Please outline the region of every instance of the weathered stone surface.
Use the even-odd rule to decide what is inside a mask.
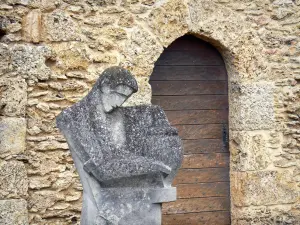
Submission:
[[[188,13],[187,6],[184,1],[170,0],[163,3],[164,4],[154,8],[146,19],[148,24],[149,24],[153,31],[161,41],[164,46],[168,46],[172,41],[181,36],[185,34],[188,30]]]
[[[271,154],[271,150],[270,150],[267,145],[268,136],[262,132],[230,132],[230,145],[231,159],[232,165],[231,163],[231,168],[236,171],[242,171],[261,170],[267,168],[270,164],[270,159],[269,155]]]
[[[4,161],[0,161],[0,175],[1,179],[0,186],[0,197],[1,199],[6,198],[15,198],[26,197],[27,195],[28,185],[27,174],[25,166],[22,162],[16,161],[10,161],[6,162]]]
[[[47,188],[51,187],[51,186],[53,182],[53,178],[49,176],[46,176],[42,177],[39,176],[35,177],[31,177],[30,179],[29,188],[32,189],[36,189]]]
[[[70,43],[65,43],[55,44],[51,47],[56,56],[56,64],[60,66],[58,69],[65,71],[66,70],[72,70],[85,69],[87,68],[89,64],[89,60],[85,50],[86,46],[86,45],[77,42],[74,42]]]
[[[43,18],[43,24],[44,28],[43,33],[43,39],[50,41],[71,41],[80,40],[78,27],[71,17],[61,10],[57,10],[47,15],[46,14]]]
[[[230,103],[231,108],[230,113],[230,126],[232,130],[267,130],[273,128],[275,120],[274,115],[274,100],[273,93],[274,85],[271,83],[252,83],[254,84],[246,83],[234,83],[230,85],[231,90]]]
[[[28,6],[31,8],[37,8],[43,11],[47,12],[55,10],[60,4],[61,6],[61,0],[52,1],[44,0],[28,0]]]
[[[17,199],[15,200],[0,200],[0,224],[11,225],[28,225],[28,221],[27,204],[25,200],[21,199]]]
[[[247,207],[237,208],[234,213],[232,219],[232,224],[235,225],[263,225],[286,224],[297,224],[299,221],[299,215],[295,215],[292,211],[292,208],[289,204],[287,207],[277,206],[256,206],[251,208]]]
[[[118,28],[111,26],[109,27],[104,27],[104,28],[100,30],[104,37],[106,37],[108,40],[119,41],[126,39],[127,39],[127,34],[126,30],[122,28]]]
[[[3,157],[11,156],[24,152],[25,148],[25,144],[26,124],[26,120],[23,118],[10,118],[0,117],[0,144],[1,142],[0,149],[0,158],[5,158]]]
[[[27,101],[27,85],[24,79],[12,78],[14,79],[0,79],[0,115],[3,116],[8,116],[10,117],[15,116],[13,117],[25,116],[25,108]]]
[[[27,15],[23,20],[23,36],[25,41],[29,42],[38,43],[41,39],[41,34],[42,20],[41,22],[42,16],[41,12],[39,9],[35,9],[30,12]]]
[[[111,223],[116,224],[133,224],[140,223],[152,225],[161,223],[161,207],[158,203],[176,200],[176,189],[170,187],[182,160],[182,149],[177,130],[170,126],[162,109],[157,106],[145,105],[133,107],[119,107],[126,101],[128,97],[138,89],[136,81],[128,71],[120,67],[111,67],[104,71],[89,94],[83,100],[62,112],[57,118],[57,125],[66,138],[82,182],[84,190],[81,223],[86,225]],[[68,185],[67,183],[58,188]]]
[[[41,212],[45,212],[45,208],[46,209],[53,206],[57,201],[63,201],[64,199],[63,194],[56,191],[48,190],[39,190],[35,192],[34,192],[28,202],[28,207],[30,212],[36,212],[40,211]]]
[[[49,67],[45,63],[46,59],[51,58],[51,52],[49,48],[44,46],[37,46],[37,47],[29,45],[14,45],[11,49],[11,57],[12,63],[11,63],[13,71],[13,75],[28,79],[35,81],[42,80],[47,80],[50,76],[52,72]]]
[[[8,45],[1,43],[0,44],[0,59],[1,57],[0,66],[0,76],[1,76],[7,72],[9,71],[10,57],[10,55]]]
[[[9,33],[13,33],[17,32],[21,30],[21,20],[19,16],[14,16],[7,14],[2,16],[0,13],[0,28],[2,35],[9,34]]]
[[[132,71],[136,76],[150,76],[155,62],[163,50],[163,48],[155,39],[151,34],[146,31],[141,29],[135,28],[130,34],[130,39],[126,42],[124,47],[123,54],[124,59],[121,64]]]
[[[232,204],[239,207],[244,206],[248,206],[253,205],[258,206],[267,205],[282,204],[295,203],[300,194],[296,191],[296,186],[288,183],[291,175],[287,173],[282,173],[275,171],[259,171],[255,172],[231,172],[231,193],[235,193],[232,196]]]

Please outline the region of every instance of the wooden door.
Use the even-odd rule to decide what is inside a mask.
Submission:
[[[217,50],[211,45],[192,36],[187,35],[176,40],[165,50],[156,63],[150,81],[152,88],[152,103],[159,105],[164,109],[171,124],[177,128],[183,141],[184,151],[184,161],[173,184],[177,189],[177,201],[163,204],[163,225],[201,225],[205,224],[218,225],[230,224],[229,166],[229,154],[227,142],[228,108],[227,75],[223,59]]]

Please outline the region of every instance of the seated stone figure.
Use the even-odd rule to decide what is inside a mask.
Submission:
[[[88,95],[79,102],[64,110],[57,118],[57,125],[66,138],[83,186],[83,205],[81,219],[81,225],[104,225],[108,224],[129,225],[156,225],[161,224],[161,202],[174,201],[176,197],[176,189],[170,186],[182,161],[182,151],[181,142],[176,129],[170,126],[163,111],[159,106],[147,105],[128,107],[120,107],[130,96],[138,90],[137,84],[130,72],[120,67],[112,67],[104,71]]]

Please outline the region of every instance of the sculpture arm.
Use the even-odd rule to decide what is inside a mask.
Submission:
[[[111,160],[104,163],[91,172],[95,175],[100,182],[103,182],[115,179],[119,179],[124,178],[136,176],[160,172],[166,175],[170,174],[172,169],[168,166],[161,162],[150,159],[145,157],[139,156],[132,156],[124,158]],[[87,166],[84,166],[86,171]]]

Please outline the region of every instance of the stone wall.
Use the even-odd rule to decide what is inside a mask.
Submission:
[[[0,0],[0,7],[0,157],[0,224],[60,224],[79,224],[81,205],[81,186],[72,161],[66,142],[55,126],[55,116],[63,109],[79,100],[86,94],[101,72],[106,68],[113,65],[120,65],[132,71],[138,81],[140,90],[130,100],[128,104],[151,103],[151,90],[148,81],[155,62],[165,47],[177,38],[189,32],[213,44],[223,54],[229,77],[231,175],[232,223],[241,225],[256,224],[299,224],[300,218],[299,182],[300,178],[300,31],[300,0],[110,0]],[[28,210],[28,223],[26,206]]]

